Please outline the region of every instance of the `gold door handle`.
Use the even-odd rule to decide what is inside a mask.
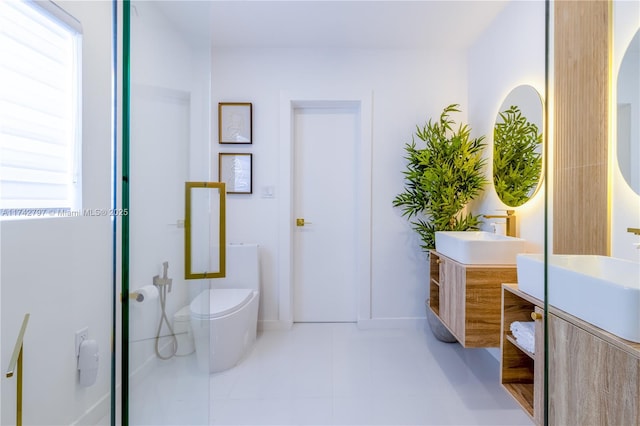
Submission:
[[[541,313],[537,312],[531,312],[531,317],[535,322],[535,320],[539,320],[543,318],[543,315]]]
[[[296,221],[296,226],[301,227],[307,225],[312,223],[304,220],[306,219],[302,218],[297,218]]]

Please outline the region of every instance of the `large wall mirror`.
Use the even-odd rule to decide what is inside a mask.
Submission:
[[[617,84],[617,154],[619,167],[623,176],[635,193],[640,194],[640,34],[639,29],[633,38],[626,51],[619,70]]]
[[[516,207],[523,204],[533,197],[539,186],[542,178],[543,138],[542,132],[543,118],[543,106],[541,98],[536,89],[529,85],[522,85],[513,89],[504,100],[497,115],[494,127],[493,172],[493,179],[496,192],[501,201],[509,207]]]
[[[226,195],[225,184],[220,182],[185,182],[185,279],[197,279],[220,278],[225,277],[226,220],[225,216],[226,204]]]

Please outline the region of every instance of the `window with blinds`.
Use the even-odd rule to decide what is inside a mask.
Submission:
[[[66,215],[81,208],[81,33],[80,24],[51,2],[1,0],[0,5],[0,100],[0,219],[27,217]]]

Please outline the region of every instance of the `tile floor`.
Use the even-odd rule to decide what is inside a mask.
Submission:
[[[490,353],[482,349],[463,349],[459,344],[448,344],[437,341],[428,330],[359,330],[355,324],[295,324],[291,330],[261,332],[252,350],[238,366],[225,372],[209,376],[197,371],[194,356],[162,362],[156,371],[132,389],[130,403],[130,425],[191,425],[200,424],[221,425],[532,425],[531,421],[499,385],[499,363]]]

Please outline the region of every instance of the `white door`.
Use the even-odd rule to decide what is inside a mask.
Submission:
[[[303,226],[294,225],[293,268],[294,322],[355,322],[357,318],[356,287],[356,219],[357,215],[356,190],[356,156],[359,138],[359,110],[356,106],[336,107],[307,107],[294,109],[293,120],[294,176],[294,197],[293,204],[295,216],[305,221]]]

